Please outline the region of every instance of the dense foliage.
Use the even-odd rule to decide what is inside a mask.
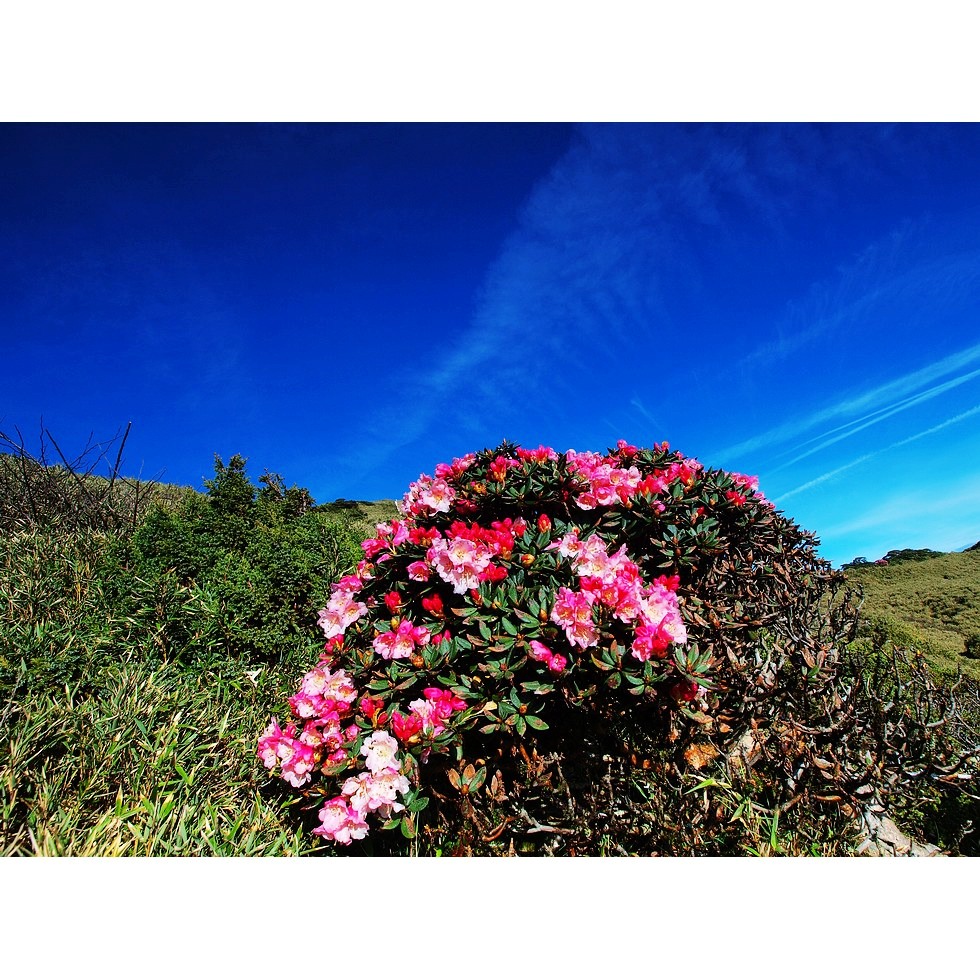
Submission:
[[[329,512],[315,507],[307,492],[284,486],[280,478],[267,474],[255,488],[245,474],[244,460],[234,457],[226,467],[219,459],[206,493],[162,494],[131,526],[97,510],[95,497],[83,523],[64,519],[71,504],[56,499],[58,485],[75,500],[79,482],[72,476],[35,474],[29,484],[10,480],[6,513],[24,516],[43,487],[48,506],[0,537],[0,854],[170,854],[301,853],[308,850],[275,798],[260,795],[249,747],[265,706],[277,693],[277,670],[293,673],[318,648],[310,629],[319,593],[349,569],[364,529],[350,510]],[[0,457],[8,472],[32,472],[21,459]]]
[[[622,443],[606,455],[503,446],[454,460],[413,484],[401,505],[403,518],[378,525],[356,574],[336,582],[319,621],[327,640],[324,654],[290,700],[291,722],[273,719],[258,742],[262,762],[307,796],[320,821],[314,832],[337,843],[384,849],[374,829],[394,830],[461,853],[742,853],[758,835],[755,813],[782,814],[783,828],[816,850],[857,833],[862,808],[879,807],[910,779],[949,778],[966,764],[953,748],[936,744],[951,707],[920,673],[901,690],[926,706],[910,719],[882,694],[885,678],[844,656],[856,620],[844,578],[816,556],[813,537],[771,507],[750,477],[705,468],[663,446],[642,450]]]
[[[120,479],[117,448],[106,442],[96,452],[110,467],[106,475],[18,452],[0,456],[4,524],[0,554],[0,854],[305,854],[310,853],[849,854],[862,844],[862,820],[887,805],[905,829],[957,853],[974,853],[969,823],[980,824],[972,789],[975,689],[936,682],[915,647],[889,629],[870,628],[848,645],[854,611],[846,580],[815,558],[812,537],[767,505],[750,479],[707,469],[668,450],[620,446],[606,457],[503,447],[443,466],[411,489],[402,507],[343,500],[322,507],[272,473],[252,484],[239,457],[217,465],[205,493]],[[297,719],[263,736],[277,766],[323,704],[329,672],[339,726],[318,725],[339,742],[303,780],[301,749],[291,769],[298,787],[271,780],[255,756],[256,736],[298,676]],[[353,800],[366,802],[368,834],[347,848],[335,842]],[[321,811],[338,796],[331,842]],[[323,653],[324,631],[333,632],[329,664],[311,669]],[[334,632],[361,602],[368,610]],[[859,571],[884,576],[912,565]]]

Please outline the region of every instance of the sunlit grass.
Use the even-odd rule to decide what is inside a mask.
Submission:
[[[0,853],[4,855],[149,856],[176,855],[300,855],[314,852],[315,842],[288,807],[288,797],[271,786],[255,758],[255,737],[264,724],[268,704],[275,696],[261,678],[256,686],[241,668],[195,676],[175,666],[126,661],[105,670],[92,683],[59,689],[19,692],[4,722],[0,750]]]
[[[861,611],[863,632],[867,635],[875,627],[884,629],[895,642],[922,650],[932,667],[940,674],[950,675],[960,671],[980,681],[980,661],[964,656],[968,636],[980,633],[980,551],[945,554],[918,561],[906,561],[885,566],[867,565],[849,569],[848,577],[863,588],[865,598]]]

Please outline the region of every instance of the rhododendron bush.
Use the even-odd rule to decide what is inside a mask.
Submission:
[[[808,720],[807,696],[823,692],[835,654],[830,643],[849,626],[830,596],[839,580],[815,554],[813,538],[774,510],[751,477],[709,469],[662,444],[644,450],[622,442],[605,454],[502,445],[441,464],[409,486],[396,519],[378,525],[355,572],[335,583],[318,617],[325,650],[289,700],[289,720],[274,717],[257,742],[261,761],[306,798],[319,820],[314,833],[341,846],[394,830],[411,839],[422,833],[463,853],[537,849],[547,853],[594,853],[639,846],[650,853],[663,848],[677,819],[709,841],[712,821],[728,821],[689,792],[713,761],[731,762],[733,744],[751,754],[765,751],[765,739],[750,740],[753,731],[765,730],[784,740],[793,738],[793,714]],[[793,701],[789,714],[768,712],[767,701],[788,690]],[[792,752],[784,752],[774,766],[792,783]]]

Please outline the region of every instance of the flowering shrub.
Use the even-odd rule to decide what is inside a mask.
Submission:
[[[463,797],[472,797],[486,781],[487,765],[461,764],[492,753],[492,739],[512,744],[547,729],[553,717],[569,709],[602,714],[612,704],[653,704],[659,718],[702,717],[715,682],[711,649],[691,638],[691,624],[708,625],[695,595],[689,594],[704,556],[722,554],[732,531],[775,514],[752,478],[706,469],[663,444],[646,450],[622,442],[606,455],[504,445],[443,463],[411,484],[399,506],[401,517],[376,526],[376,536],[362,542],[364,557],[354,573],[336,582],[318,620],[327,643],[320,663],[305,676],[289,704],[293,719],[283,728],[274,717],[259,741],[258,756],[291,785],[322,801],[316,834],[345,845],[378,827],[415,835],[417,815],[443,787],[432,783],[443,773]]]
[[[973,775],[980,748],[966,750],[939,735],[956,715],[955,701],[907,666],[892,670],[881,656],[849,649],[857,617],[846,577],[817,556],[815,538],[771,506],[752,477],[710,469],[661,445],[644,450],[621,442],[605,454],[502,445],[441,464],[409,486],[396,519],[377,525],[354,572],[334,583],[318,620],[326,643],[321,657],[289,700],[290,720],[272,719],[257,744],[260,760],[307,800],[320,821],[312,832],[344,850],[355,840],[372,853],[418,835],[442,853],[737,854],[754,851],[779,828],[802,853],[846,848],[855,833],[874,824],[887,802],[917,799],[924,779],[943,794]]]

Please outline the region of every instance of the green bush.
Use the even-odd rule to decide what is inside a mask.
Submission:
[[[816,555],[814,538],[771,507],[749,477],[706,469],[662,446],[642,450],[622,444],[605,456],[522,450],[507,443],[454,461],[412,485],[403,503],[404,519],[377,527],[357,577],[336,583],[321,618],[329,649],[290,700],[291,725],[270,724],[259,741],[259,756],[320,808],[320,835],[373,852],[400,852],[402,835],[442,852],[738,854],[758,845],[761,822],[768,820],[798,852],[846,852],[864,807],[885,804],[918,779],[942,779],[955,752],[940,744],[949,705],[912,664],[913,682],[879,658],[865,663],[847,653],[856,622],[847,580]],[[664,616],[651,647],[651,614],[627,614],[615,586],[607,595],[576,554],[586,541],[597,564],[634,584]],[[587,611],[573,623],[572,599]],[[394,839],[368,830],[401,830]]]
[[[192,499],[175,510],[158,509],[150,513],[127,544],[128,553],[119,560],[127,571],[116,578],[119,590],[129,593],[128,612],[146,629],[158,629],[165,650],[186,660],[208,655],[217,646],[244,659],[272,663],[300,647],[311,648],[311,627],[315,620],[317,596],[334,580],[352,567],[360,555],[356,526],[350,515],[325,513],[315,508],[307,490],[284,487],[280,476],[265,474],[260,490],[248,480],[243,457],[234,455],[227,466],[216,457],[214,480],[206,481],[207,495]]]
[[[275,673],[261,665],[272,665],[291,673],[322,647],[314,632],[318,595],[359,557],[359,533],[349,516],[318,512],[306,491],[283,487],[281,479],[267,476],[259,489],[248,490],[243,460],[219,469],[208,495],[191,494],[150,510],[139,525],[110,533],[59,523],[0,536],[0,855],[27,854],[302,854],[314,848],[292,825],[279,794],[258,783],[249,745],[272,693]],[[52,514],[71,508],[52,501]]]

